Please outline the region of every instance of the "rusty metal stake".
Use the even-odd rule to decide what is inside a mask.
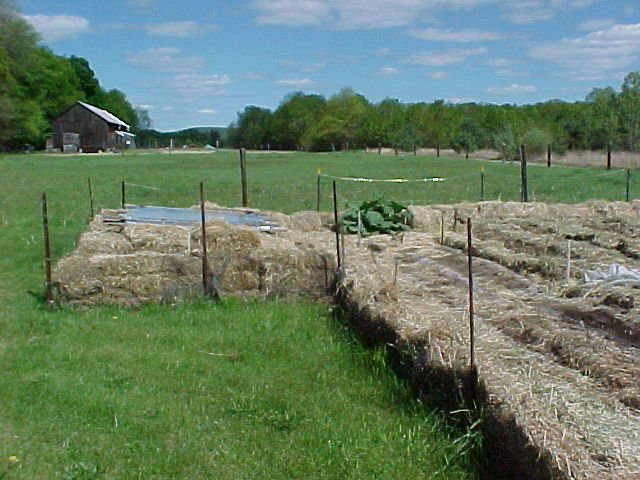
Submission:
[[[336,181],[333,181],[333,199],[335,230],[336,238],[337,260],[337,265],[339,270],[342,266],[341,252],[340,241],[340,226],[338,217],[337,194],[336,185]]]
[[[469,291],[468,295],[469,305],[469,324],[470,346],[470,363],[469,367],[470,395],[472,399],[475,399],[475,391],[477,380],[477,372],[475,362],[475,347],[474,330],[475,330],[474,319],[473,279],[472,260],[473,255],[472,236],[472,222],[470,216],[467,219],[467,242],[468,264],[468,281]]]
[[[205,212],[204,189],[204,183],[200,181],[200,200],[201,222],[201,231],[202,239],[201,243],[202,255],[202,275],[203,289],[205,296],[212,296],[212,289],[210,283],[210,279],[208,261],[207,252],[206,235]]]

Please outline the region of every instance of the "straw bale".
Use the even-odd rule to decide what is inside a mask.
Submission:
[[[100,231],[90,230],[82,234],[78,242],[78,252],[86,255],[109,252],[120,254],[133,253],[134,247],[128,238],[118,233],[107,230]]]
[[[91,229],[82,236],[78,249],[60,261],[54,271],[54,277],[59,284],[63,300],[70,305],[122,304],[132,306],[188,296],[201,291],[202,277],[202,231],[200,226],[188,227],[147,224],[119,225],[119,234],[96,220]],[[306,294],[316,297],[326,295],[335,270],[330,233],[318,231],[281,232],[277,235],[262,233],[251,227],[230,225],[221,219],[206,222],[208,262],[209,274],[219,294],[245,297],[258,297]]]
[[[65,302],[71,305],[113,305],[136,306],[150,302],[160,302],[171,292],[199,283],[201,269],[201,265],[197,258],[178,254],[164,254],[153,252],[138,252],[130,254],[75,254],[65,257],[57,264],[54,272]]]
[[[151,251],[161,253],[181,253],[191,251],[193,241],[192,240],[190,228],[174,225],[136,224],[131,224],[124,227],[122,236],[128,239],[134,251]]]
[[[295,213],[290,216],[291,224],[291,229],[302,232],[319,231],[329,228],[333,223],[333,216],[330,214],[325,212],[305,211]]]

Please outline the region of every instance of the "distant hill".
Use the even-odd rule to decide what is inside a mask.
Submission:
[[[227,141],[228,127],[195,127],[187,129],[169,132],[161,132],[153,129],[141,130],[137,132],[136,143],[139,148],[160,148],[169,147],[173,139],[173,147],[181,147],[185,146],[192,147],[202,147],[206,145],[216,146],[216,141],[218,141],[220,146],[224,146]]]

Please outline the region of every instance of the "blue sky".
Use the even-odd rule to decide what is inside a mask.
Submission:
[[[393,97],[405,102],[443,100],[525,104],[552,99],[581,100],[595,87],[613,86],[618,90],[626,73],[640,69],[640,2],[636,0],[177,0],[17,0],[18,8],[42,35],[43,42],[57,54],[87,57],[103,87],[121,89],[133,104],[148,109],[157,130],[172,130],[195,126],[227,126],[247,104],[275,109],[288,92],[299,91],[330,96],[349,86],[373,102]]]

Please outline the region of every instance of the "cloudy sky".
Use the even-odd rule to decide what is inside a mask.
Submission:
[[[627,72],[640,70],[640,1],[631,0],[178,0],[17,0],[19,8],[54,53],[86,57],[104,87],[121,89],[133,104],[148,109],[156,129],[170,130],[196,126],[227,126],[247,104],[275,108],[289,91],[302,91],[330,96],[349,86],[375,103],[387,97],[406,102],[431,101],[442,98],[452,102],[466,101],[525,104],[552,99],[582,100],[593,87],[613,86],[618,90]]]

